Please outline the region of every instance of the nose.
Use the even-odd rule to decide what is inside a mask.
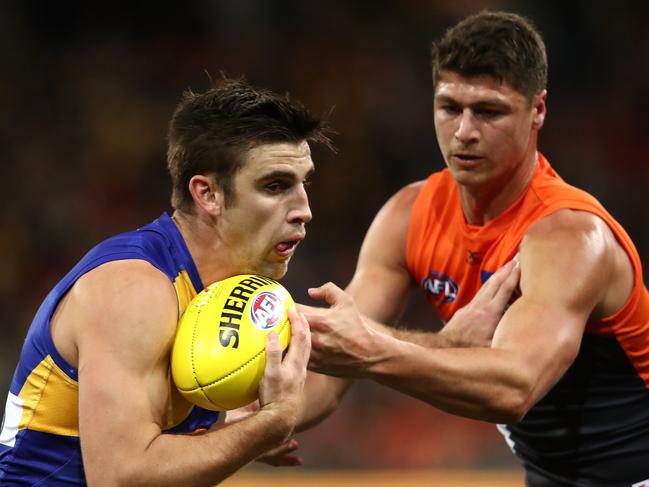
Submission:
[[[466,144],[477,141],[479,138],[479,133],[473,115],[469,109],[464,109],[459,119],[459,123],[457,127],[454,135],[456,139],[464,144]]]
[[[306,190],[304,186],[300,184],[297,188],[294,203],[288,214],[288,223],[298,223],[305,224],[311,221],[312,215]]]

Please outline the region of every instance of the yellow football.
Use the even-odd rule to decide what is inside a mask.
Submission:
[[[295,306],[292,297],[282,285],[272,279],[256,275],[237,275],[212,284],[199,293],[190,303],[179,321],[171,357],[171,369],[174,382],[183,396],[192,403],[210,410],[228,410],[238,408],[257,399],[259,384],[264,372],[266,360],[265,349],[267,336],[271,331],[279,334],[282,349],[286,350],[290,340],[290,325],[286,310]]]

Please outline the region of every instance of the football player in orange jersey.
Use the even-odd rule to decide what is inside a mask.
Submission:
[[[345,379],[330,381],[340,387],[349,377],[370,379],[420,399],[451,413],[501,424],[501,432],[525,466],[527,486],[571,486],[634,485],[649,478],[649,296],[643,282],[640,258],[626,232],[592,196],[565,183],[537,150],[537,138],[546,116],[547,59],[543,39],[530,22],[516,14],[481,12],[450,28],[433,47],[434,124],[446,169],[398,191],[378,213],[365,238],[354,276],[345,292],[330,283],[310,291],[311,296],[329,303],[330,308],[305,308],[312,333],[311,369]],[[389,329],[386,325],[397,319],[410,287],[420,286],[439,315],[450,323],[497,269],[518,254],[520,261],[520,296],[511,303],[486,347],[455,348],[450,335]]]

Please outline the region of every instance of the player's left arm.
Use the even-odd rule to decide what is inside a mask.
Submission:
[[[504,315],[496,331],[491,348],[431,349],[396,339],[385,334],[373,333],[369,347],[373,352],[365,357],[361,365],[357,364],[350,368],[346,356],[339,359],[331,350],[327,350],[328,363],[321,363],[316,370],[335,374],[369,378],[418,398],[451,413],[496,422],[517,422],[558,380],[574,360],[578,352],[585,325],[590,315],[605,300],[611,276],[616,272],[615,251],[620,248],[607,225],[596,216],[583,212],[562,210],[535,223],[528,231],[520,247],[521,283],[521,296]],[[314,347],[310,367],[314,365],[313,356],[320,352]]]

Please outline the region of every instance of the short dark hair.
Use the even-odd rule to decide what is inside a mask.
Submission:
[[[531,21],[513,13],[484,11],[469,17],[447,30],[441,38],[432,44],[432,63],[433,83],[436,88],[441,71],[455,72],[463,76],[488,75],[494,76],[507,83],[522,94],[529,100],[536,94],[547,87],[547,58],[545,46],[542,37]]]
[[[304,141],[322,143],[331,148],[326,122],[314,116],[300,103],[290,99],[288,94],[280,95],[264,89],[254,87],[243,78],[231,79],[224,77],[204,93],[185,92],[170,122],[168,134],[167,166],[172,180],[171,204],[173,208],[193,212],[193,201],[188,187],[190,179],[197,174],[212,175],[224,193],[226,206],[230,203],[234,195],[232,185],[234,176],[243,163],[247,152],[254,147],[268,143],[298,143]]]

